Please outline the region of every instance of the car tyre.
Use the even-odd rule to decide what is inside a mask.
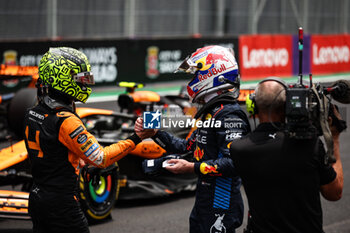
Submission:
[[[9,127],[15,134],[19,139],[23,139],[24,132],[23,125],[25,114],[28,108],[30,108],[34,106],[37,102],[37,90],[33,88],[25,88],[18,91],[10,102],[8,108],[7,115],[7,119]]]
[[[103,168],[97,178],[98,182],[92,180],[88,181],[84,180],[84,178],[81,173],[79,179],[80,181],[79,187],[80,195],[80,201],[82,209],[90,224],[102,221],[111,218],[111,212],[119,195],[119,172],[118,165],[116,164],[104,169]]]

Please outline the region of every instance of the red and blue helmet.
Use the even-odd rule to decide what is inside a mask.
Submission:
[[[232,50],[221,46],[214,45],[212,46],[207,46],[199,49],[190,56],[184,60],[178,69],[194,75],[193,79],[188,83],[187,88],[188,93],[193,102],[197,102],[208,94],[223,90],[235,88],[239,88],[240,81],[239,80],[238,66]]]

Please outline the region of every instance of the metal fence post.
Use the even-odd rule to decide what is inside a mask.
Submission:
[[[125,0],[124,21],[124,35],[127,37],[131,38],[135,37],[136,19],[135,21],[136,13],[135,15],[136,0]]]
[[[199,0],[191,0],[190,13],[190,34],[193,35],[198,35],[199,33]]]
[[[348,33],[349,29],[348,31],[348,16],[349,4],[349,0],[344,0],[343,13],[343,23],[342,27],[343,25],[342,32],[344,33]]]
[[[47,29],[47,37],[53,39],[57,38],[57,0],[49,0],[47,3],[47,25],[46,23]]]
[[[253,0],[250,2],[252,2],[250,11],[252,19],[251,20],[251,33],[253,34],[257,34],[258,30],[258,25],[259,19],[261,15],[266,4],[266,0],[260,0],[258,3],[258,0]]]
[[[224,27],[225,9],[225,0],[217,0],[216,5],[217,3],[217,8],[216,23],[215,34],[218,36],[223,36],[224,34]]]

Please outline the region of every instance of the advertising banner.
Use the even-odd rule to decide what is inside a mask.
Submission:
[[[255,35],[239,36],[240,70],[241,76],[243,81],[258,79],[270,76],[291,76],[293,67],[292,52],[292,35]]]
[[[86,54],[90,62],[95,79],[96,85],[115,85],[121,81],[128,81],[144,83],[163,82],[190,78],[184,74],[174,74],[174,72],[184,59],[198,48],[208,45],[217,44],[233,49],[237,56],[238,52],[238,39],[234,38],[222,38],[218,39],[212,38],[196,38],[190,39],[169,39],[129,40],[125,39],[117,40],[70,41],[21,42],[13,43],[0,43],[0,64],[28,66],[37,66],[42,56],[51,47],[66,46],[75,48],[80,50]]]
[[[48,51],[50,47],[57,47],[66,46],[75,48],[84,52],[89,59],[95,79],[96,84],[105,84],[115,82],[118,73],[117,66],[118,59],[117,50],[117,44],[112,41],[96,41],[92,42],[88,41],[76,41],[72,42],[60,41],[55,41],[51,42],[29,42],[7,43],[0,43],[0,52],[2,56],[1,63],[9,65],[13,64],[23,66],[36,66],[38,65],[43,54]],[[10,52],[11,56],[8,55]]]
[[[327,74],[343,72],[350,72],[350,35],[312,35],[311,40],[311,70],[313,74]]]
[[[181,73],[174,73],[174,72],[186,57],[190,55],[199,48],[206,46],[215,44],[218,45],[233,49],[237,56],[238,50],[238,39],[234,38],[222,38],[218,39],[202,38],[197,39],[176,39],[154,40],[149,40],[139,41],[139,50],[137,56],[138,64],[144,63],[142,66],[135,67],[136,70],[130,72],[135,72],[135,75],[120,75],[121,78],[126,78],[132,76],[134,80],[141,79],[147,82],[172,81],[182,79],[190,79],[189,75]],[[124,65],[123,69],[128,66]],[[138,75],[136,75],[137,71]]]

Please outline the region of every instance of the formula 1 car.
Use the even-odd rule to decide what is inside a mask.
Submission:
[[[38,68],[35,66],[27,66],[7,65],[1,64],[0,67],[0,139],[4,139],[10,133],[8,128],[11,128],[11,131],[18,135],[22,133],[20,131],[21,129],[20,124],[17,124],[22,117],[25,111],[27,106],[32,106],[36,101],[34,97],[35,93],[35,84],[38,78]],[[23,98],[17,98],[18,101],[11,101],[16,95],[22,96]],[[25,96],[29,97],[25,98]]]
[[[159,177],[147,176],[141,171],[142,160],[161,157],[166,152],[151,140],[144,140],[127,156],[114,165],[105,169],[96,169],[87,167],[88,172],[92,177],[88,182],[82,171],[79,178],[80,200],[84,211],[89,221],[98,221],[108,217],[117,199],[124,199],[143,198],[165,196],[185,190],[194,191],[197,178],[193,175],[181,175],[165,174]],[[30,166],[24,140],[17,141],[21,138],[23,115],[24,111],[34,103],[36,98],[36,90],[27,88],[18,91],[11,100],[7,109],[14,109],[7,113],[7,122],[12,121],[15,127],[10,131],[16,133],[11,137],[7,137],[8,141],[2,142],[3,148],[0,152],[0,186],[14,186],[21,185],[21,190],[0,190],[0,218],[29,219],[28,212],[28,203],[29,191],[32,184],[32,178],[30,172]],[[127,88],[127,92],[119,96],[118,101],[120,111],[90,108],[77,108],[77,112],[88,130],[97,138],[100,144],[105,146],[127,138],[133,131],[133,126],[136,119],[144,110],[160,110],[164,112],[176,109],[182,113],[194,113],[192,107],[188,105],[188,100],[183,96],[159,96],[156,92],[144,91],[135,91],[136,86],[140,88],[140,84],[128,83],[122,83],[119,85]],[[191,129],[174,129],[173,133],[180,137],[186,137]]]

